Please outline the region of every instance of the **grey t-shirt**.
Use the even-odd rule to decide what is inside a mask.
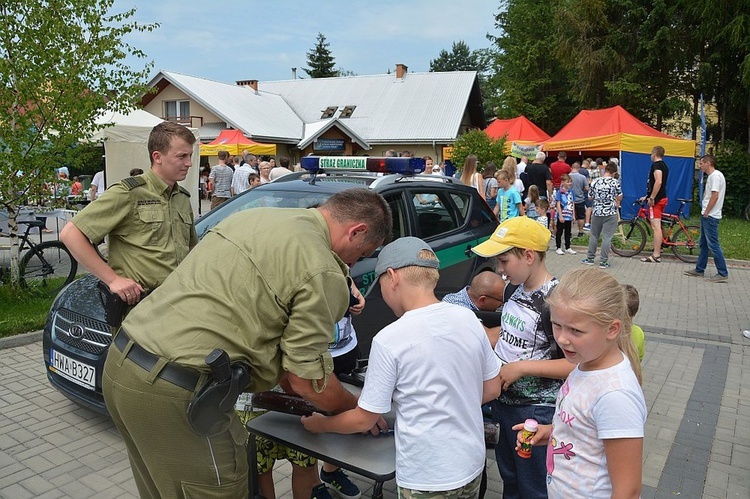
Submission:
[[[585,191],[588,185],[588,181],[585,176],[578,172],[572,171],[570,175],[572,182],[572,189],[576,203],[580,203],[584,202],[585,198]]]

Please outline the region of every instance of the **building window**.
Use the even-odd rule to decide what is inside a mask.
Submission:
[[[164,101],[164,118],[171,121],[184,122],[190,123],[190,101],[186,100],[179,101],[175,100],[176,101]]]

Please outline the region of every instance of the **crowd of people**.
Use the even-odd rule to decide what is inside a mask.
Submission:
[[[530,165],[526,155],[518,160],[508,155],[499,171],[493,162],[486,163],[482,174],[478,173],[478,161],[475,155],[468,155],[459,176],[464,183],[473,187],[483,196],[501,222],[520,216],[526,216],[536,220],[553,233],[557,255],[577,254],[571,247],[574,227],[579,238],[589,231],[587,255],[581,262],[587,265],[595,265],[596,252],[601,238],[599,268],[606,269],[610,267],[609,255],[612,241],[619,221],[620,205],[623,196],[620,180],[620,166],[618,157],[612,157],[608,160],[587,158],[568,164],[566,151],[559,152],[555,161],[548,165],[546,153],[539,151]],[[700,258],[695,270],[689,271],[688,275],[703,276],[709,253],[714,255],[718,273],[709,278],[712,282],[727,282],[728,272],[718,238],[718,227],[726,189],[726,184],[713,156],[706,155],[700,159],[701,170],[707,175],[706,190],[702,199]],[[651,166],[646,183],[646,193],[639,200],[647,209],[649,222],[653,233],[653,253],[640,259],[645,263],[660,263],[663,239],[662,226],[662,215],[668,202],[667,187],[669,168],[664,160],[665,152],[663,146],[655,146],[651,153]]]
[[[585,263],[593,264],[599,235],[610,234],[621,194],[615,161],[588,161],[568,167],[563,154],[551,169],[540,152],[531,163],[489,165],[480,174],[476,157],[468,157],[461,176],[491,202],[501,222],[489,239],[471,249],[477,255],[495,260],[495,270],[478,274],[466,287],[440,299],[435,294],[441,262],[427,243],[415,237],[402,237],[382,247],[373,272],[382,297],[398,318],[373,339],[366,379],[359,398],[345,389],[334,374],[349,371],[358,356],[350,315],[360,312],[367,302],[349,278],[349,267],[387,242],[392,233],[392,213],[384,197],[366,188],[344,190],[312,209],[257,208],[235,214],[213,227],[198,245],[187,192],[177,184],[191,167],[194,136],[178,125],[166,121],[153,128],[149,142],[150,169],[113,185],[83,210],[60,233],[74,256],[129,306],[110,347],[102,379],[105,402],[124,441],[141,497],[247,497],[248,489],[246,406],[219,404],[223,396],[239,400],[240,393],[279,389],[300,395],[322,411],[300,419],[309,432],[389,434],[383,415],[395,408],[396,483],[400,497],[484,497],[486,453],[482,406],[487,403],[500,430],[495,452],[505,497],[639,497],[641,486],[644,430],[647,410],[640,381],[645,335],[632,321],[639,308],[638,292],[600,269],[582,268],[555,278],[545,266],[552,228],[560,251],[563,236],[568,250],[574,220],[592,235]],[[314,459],[263,440],[257,450],[262,495],[275,498],[272,469],[274,459],[292,460],[294,499],[340,497],[357,499],[361,493],[336,466],[324,464],[320,475]],[[220,152],[219,163],[207,173],[207,188],[219,202],[273,178],[276,167],[288,171],[289,159],[280,157],[278,166],[246,153],[236,162]],[[711,251],[720,276],[727,276],[716,234],[725,187],[712,156],[705,156],[700,165],[709,177],[704,198],[700,256],[691,276],[702,277]],[[667,174],[663,149],[654,148],[647,198],[656,219]],[[217,348],[228,354],[229,382],[206,369],[207,355]],[[109,261],[103,261],[92,246],[109,234]],[[481,324],[476,312],[497,313],[499,326]],[[528,420],[536,420],[538,430],[529,440],[523,431]],[[609,246],[602,245],[600,267],[607,268]],[[162,219],[159,232],[141,222]],[[530,457],[518,453],[522,443],[532,445]],[[427,159],[430,173],[441,174],[440,166]],[[649,263],[658,263],[660,254],[656,248]],[[246,236],[255,233],[274,234],[263,238]]]
[[[271,157],[262,159],[244,149],[240,156],[233,156],[223,150],[217,152],[218,162],[215,166],[202,165],[199,176],[199,194],[201,199],[207,199],[211,201],[211,210],[231,197],[258,185],[260,185],[292,172],[290,168],[290,159],[286,157],[280,157],[278,166],[275,158]]]

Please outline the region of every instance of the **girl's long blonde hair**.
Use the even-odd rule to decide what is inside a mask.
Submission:
[[[477,156],[472,154],[466,157],[461,177],[462,182],[467,185],[473,185],[473,177],[476,172],[477,174]]]
[[[551,306],[564,306],[590,318],[600,326],[609,326],[614,320],[619,320],[623,326],[617,339],[617,346],[628,358],[639,383],[643,383],[639,357],[631,336],[631,328],[632,322],[628,312],[627,297],[624,289],[615,278],[606,272],[599,269],[588,268],[569,271],[561,278],[559,283],[548,296],[546,300]]]
[[[504,161],[502,169],[508,171],[511,175],[511,182],[517,178],[517,163],[515,158],[511,156],[507,156]]]

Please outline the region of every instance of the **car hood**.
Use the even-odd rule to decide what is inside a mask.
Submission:
[[[67,309],[96,320],[105,321],[105,312],[103,300],[100,291],[97,286],[98,280],[95,276],[89,274],[73,282],[60,292],[53,303],[52,310],[63,308]]]

